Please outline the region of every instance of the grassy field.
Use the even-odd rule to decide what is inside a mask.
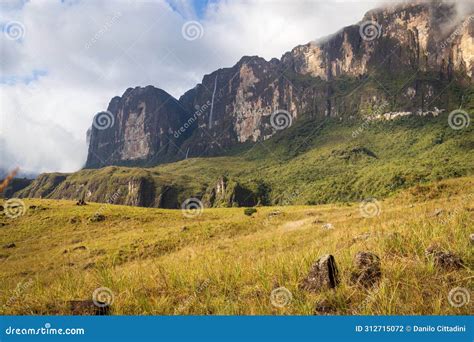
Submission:
[[[201,215],[187,219],[180,210],[153,209],[92,203],[77,207],[73,201],[24,199],[29,208],[23,216],[13,219],[0,215],[0,314],[69,314],[67,301],[90,299],[95,288],[108,287],[113,293],[112,313],[117,315],[128,314],[175,314],[312,315],[316,303],[324,302],[332,314],[469,314],[473,312],[473,301],[459,308],[450,305],[447,294],[456,286],[474,290],[474,253],[468,237],[473,231],[473,211],[474,177],[465,177],[411,188],[379,202],[379,215],[367,218],[361,215],[359,203],[311,206],[258,207],[255,214],[246,217],[243,208],[204,209]],[[335,289],[310,294],[297,286],[307,274],[313,262],[326,252],[334,255],[341,275],[341,285]],[[372,251],[381,258],[382,278],[376,287],[366,289],[349,282],[354,255],[359,251]],[[465,261],[465,268],[458,270],[440,270],[425,255],[425,249],[432,244],[456,253]],[[292,300],[282,308],[271,305],[271,290],[283,286],[291,292]],[[105,221],[93,222],[89,219],[98,213],[105,216]],[[323,229],[325,223],[333,224],[333,229]],[[6,248],[12,242],[16,247]]]

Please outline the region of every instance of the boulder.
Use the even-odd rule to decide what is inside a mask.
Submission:
[[[436,267],[440,269],[448,270],[459,269],[463,267],[464,263],[462,259],[454,253],[449,251],[445,251],[438,247],[439,246],[432,245],[425,250],[425,253],[428,258],[432,259]]]
[[[380,280],[382,274],[381,270],[381,266],[380,259],[376,254],[370,252],[366,252],[362,251],[357,253],[354,259],[355,270],[352,272],[351,279],[353,283],[367,287],[373,286],[375,284]]]
[[[326,289],[335,288],[339,283],[339,278],[338,271],[334,256],[327,254],[318,259],[312,266],[309,273],[300,285],[300,288],[311,292],[315,292]]]

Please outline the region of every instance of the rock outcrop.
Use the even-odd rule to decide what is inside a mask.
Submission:
[[[355,255],[354,262],[355,269],[351,275],[351,279],[353,283],[366,287],[374,286],[380,280],[382,275],[381,268],[380,258],[375,254],[371,252],[359,252]]]
[[[227,179],[228,178],[223,176],[218,179],[215,185],[208,188],[203,198],[203,204],[207,207],[237,207],[244,206],[249,207],[254,206],[257,202],[256,194],[249,189],[243,186],[236,181]]]
[[[121,97],[115,97],[111,100],[106,112],[99,113],[95,116],[93,124],[89,133],[90,137],[89,152],[85,168],[97,168],[109,165],[151,165],[161,162],[178,159],[183,159],[185,155],[179,156],[179,145],[186,135],[179,138],[174,137],[173,132],[183,125],[187,119],[187,113],[174,97],[162,90],[151,86],[143,87],[128,88]]]
[[[339,279],[338,269],[335,260],[334,256],[330,255],[325,255],[320,258],[313,264],[309,273],[300,285],[300,288],[312,292],[322,291],[322,290],[334,288],[339,285],[340,280]]]

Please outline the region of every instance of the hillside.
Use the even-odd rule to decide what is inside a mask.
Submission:
[[[472,158],[466,158],[474,149],[471,118],[474,113],[474,92],[472,55],[473,17],[458,13],[455,4],[435,1],[406,3],[369,11],[359,23],[344,28],[329,37],[296,47],[278,59],[266,60],[257,56],[244,56],[234,66],[217,70],[203,77],[202,82],[177,99],[166,92],[153,86],[130,88],[110,101],[107,111],[97,114],[89,131],[89,154],[83,170],[70,174],[41,174],[32,184],[24,183],[13,196],[24,198],[75,199],[119,204],[163,208],[179,208],[188,198],[197,198],[207,207],[222,207],[288,204],[316,204],[363,200],[368,197],[384,197],[419,183],[472,175],[474,168]]]
[[[107,287],[112,314],[370,314],[382,315],[399,314],[457,314],[470,315],[473,310],[473,302],[457,307],[450,305],[450,291],[457,286],[473,290],[474,253],[469,237],[472,233],[474,178],[468,177],[409,188],[396,196],[376,203],[376,210],[360,208],[359,203],[338,205],[261,207],[251,216],[246,216],[242,208],[205,209],[200,215],[185,216],[178,210],[153,209],[92,203],[77,207],[73,201],[29,199],[24,200],[29,207],[24,216],[12,219],[1,215],[0,244],[0,301],[7,304],[0,308],[0,314],[71,314],[69,300],[90,300],[94,289]],[[340,276],[340,285],[334,289],[322,289],[313,293],[299,287],[314,261],[326,253],[334,255]],[[366,288],[351,282],[354,256],[361,251],[370,251],[380,257],[381,277],[376,286]],[[452,269],[436,263],[425,251],[433,245],[456,254],[464,261],[464,267]],[[291,299],[283,305],[272,305],[271,292],[281,286],[291,292]],[[91,218],[103,215],[101,220]]]
[[[47,174],[39,176],[33,183],[15,195],[22,197],[37,197],[57,199],[78,199],[85,195],[86,201],[106,202],[113,196],[113,203],[152,207],[179,208],[187,198],[194,197],[202,199],[207,207],[232,206],[250,206],[256,204],[309,204],[363,200],[368,197],[384,197],[409,186],[435,180],[472,175],[474,166],[472,158],[465,158],[474,149],[474,138],[472,124],[460,130],[451,129],[447,113],[434,117],[405,117],[392,120],[370,121],[353,120],[346,122],[330,118],[320,121],[302,120],[265,142],[225,151],[226,156],[207,158],[194,158],[150,168],[131,168],[112,166],[97,170],[84,170],[71,174]],[[206,201],[224,175],[231,184],[222,191],[223,201]]]

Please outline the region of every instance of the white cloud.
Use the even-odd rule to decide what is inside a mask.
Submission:
[[[18,41],[9,40],[4,34],[0,35],[1,61],[1,79],[15,84],[0,84],[0,142],[5,146],[0,146],[0,168],[10,168],[17,165],[26,170],[44,171],[75,171],[82,167],[87,154],[86,133],[95,113],[105,109],[113,96],[120,95],[129,87],[151,85],[162,88],[177,97],[200,81],[205,74],[222,67],[232,66],[244,55],[259,55],[267,59],[280,56],[295,46],[332,33],[361,19],[364,13],[375,6],[376,1],[361,2],[280,0],[274,1],[211,1],[204,11],[199,11],[187,1],[141,0],[77,1],[9,1],[0,5],[0,24],[3,28],[10,20],[20,21],[25,27],[24,37]],[[203,38],[192,41],[182,39],[181,26],[188,20],[199,20],[204,29]],[[29,80],[36,70],[47,73],[26,84],[17,80]],[[196,14],[204,12],[199,19]]]

